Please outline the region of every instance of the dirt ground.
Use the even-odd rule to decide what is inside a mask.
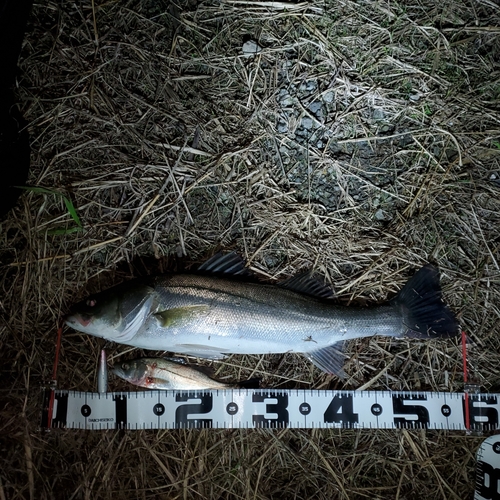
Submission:
[[[236,250],[260,280],[273,283],[309,269],[324,276],[342,302],[374,303],[393,297],[415,270],[429,261],[439,266],[444,297],[473,343],[470,352],[471,375],[484,391],[500,392],[500,285],[500,6],[492,0],[338,1],[287,2],[239,0],[167,2],[163,0],[58,2],[35,3],[21,57],[16,92],[31,135],[32,163],[28,189],[0,227],[0,344],[2,352],[0,418],[0,499],[190,498],[239,499],[472,499],[476,452],[483,438],[458,432],[411,430],[230,430],[108,431],[40,430],[41,390],[51,379],[57,323],[75,301],[128,278],[189,268],[221,250]],[[419,341],[377,337],[352,341],[349,347],[345,381],[323,373],[299,355],[232,356],[220,362],[207,362],[222,381],[261,377],[263,387],[333,389],[463,391],[462,358],[459,340]],[[60,389],[96,390],[96,364],[103,341],[65,328],[57,379]],[[112,361],[129,348],[116,344],[108,348]],[[129,389],[123,380],[111,379],[110,390]]]

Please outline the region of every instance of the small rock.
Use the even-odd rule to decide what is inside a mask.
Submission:
[[[333,91],[329,91],[324,94],[323,95],[323,101],[328,104],[332,103],[334,100],[334,98],[335,96]]]
[[[288,130],[288,124],[284,122],[279,122],[278,125],[277,129],[279,133],[286,133]]]
[[[323,143],[322,141],[318,141],[316,145],[316,146],[318,149],[322,149],[323,147]]]
[[[312,128],[313,124],[313,120],[309,117],[303,117],[301,121],[301,125],[304,129],[309,130]]]
[[[382,209],[380,209],[376,211],[375,215],[375,219],[379,220],[381,221],[385,219],[384,213]]]
[[[383,110],[379,108],[375,108],[377,109],[374,109],[372,115],[374,120],[382,120],[385,118],[385,114]]]
[[[395,130],[395,126],[391,124],[385,123],[387,124],[382,124],[379,131],[381,132],[379,133],[390,133],[394,131]]]
[[[315,80],[311,80],[307,82],[306,83],[306,90],[310,91],[311,92],[317,89],[317,83]]]
[[[292,106],[294,103],[294,99],[292,96],[288,95],[287,95],[280,100],[282,106],[285,107]]]
[[[244,43],[243,42],[242,50],[245,57],[249,57],[254,56],[258,53],[262,51],[262,48],[253,40],[249,40]]]
[[[309,109],[313,114],[317,114],[321,112],[322,108],[322,103],[319,101],[314,101],[309,105]]]

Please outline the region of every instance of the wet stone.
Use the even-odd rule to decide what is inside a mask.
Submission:
[[[288,130],[288,124],[284,122],[279,122],[278,125],[277,129],[279,133],[286,133]]]
[[[313,114],[317,114],[321,112],[322,110],[322,103],[319,101],[314,101],[309,105],[309,109]]]
[[[313,120],[309,117],[303,117],[301,121],[301,125],[304,129],[309,130],[312,128],[313,124]]]
[[[327,91],[323,96],[323,101],[328,104],[332,103],[334,100],[335,96],[333,91]]]

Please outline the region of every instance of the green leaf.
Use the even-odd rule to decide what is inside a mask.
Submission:
[[[81,222],[74,206],[71,200],[69,199],[65,196],[63,196],[63,199],[67,209],[73,219],[77,225],[81,228],[82,226]]]
[[[25,190],[31,192],[42,194],[53,194],[61,198],[62,198],[69,213],[77,225],[82,229],[82,224],[75,208],[71,200],[62,193],[56,190],[37,186],[14,186],[17,188]],[[53,231],[67,231],[65,230],[57,230],[57,229]],[[67,234],[65,233],[56,233],[59,234]],[[48,234],[53,234],[49,232]]]

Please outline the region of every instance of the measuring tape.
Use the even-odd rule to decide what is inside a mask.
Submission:
[[[415,429],[419,428],[426,429],[490,431],[499,429],[500,394],[482,394],[430,392],[298,390],[229,389],[225,390],[116,392],[97,393],[57,390],[47,390],[44,394],[42,428],[71,428],[95,430],[108,429],[165,429],[188,428],[294,428]]]

